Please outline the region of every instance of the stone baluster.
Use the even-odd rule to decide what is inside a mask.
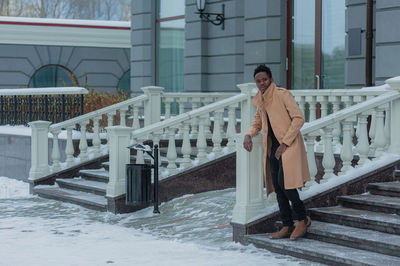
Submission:
[[[384,106],[380,106],[376,108],[376,129],[375,140],[376,154],[376,158],[380,158],[385,149],[386,143],[385,133],[384,128]]]
[[[110,112],[112,113],[108,113],[107,116],[107,126],[110,127],[114,125],[114,120],[113,118],[115,114],[115,112]],[[107,131],[107,151],[111,150],[110,149],[109,144],[110,146],[109,141],[109,135]]]
[[[49,165],[48,160],[48,137],[49,127],[52,122],[44,121],[35,121],[28,123],[32,129],[31,142],[31,167],[29,173],[29,180],[35,180],[45,176],[50,173]]]
[[[236,115],[235,113],[236,109],[236,105],[232,105],[228,107],[228,117],[227,136],[228,140],[227,147],[229,152],[231,152],[235,150],[235,146],[236,126]]]
[[[315,120],[316,120],[316,96],[312,96],[308,97],[309,96],[305,97],[308,99],[309,98],[308,102],[309,104],[309,113],[310,117],[309,118],[309,122],[311,122]]]
[[[124,107],[126,108],[121,108],[120,111],[120,125],[125,127],[126,125],[126,112],[128,111],[128,107]]]
[[[206,153],[207,143],[206,143],[205,124],[208,122],[205,120],[208,120],[208,113],[207,116],[199,118],[199,131],[196,146],[198,151],[197,158],[200,164],[206,161],[207,160]]]
[[[133,108],[133,117],[132,128],[135,129],[135,130],[140,128],[139,115],[139,107],[138,105],[134,105]]]
[[[299,102],[299,104],[298,104],[303,114],[304,117],[305,115],[305,106],[306,102],[305,100],[305,96],[301,96]]]
[[[332,141],[332,132],[334,128],[334,126],[328,126],[323,129],[324,133],[324,151],[322,165],[323,165],[325,174],[324,175],[320,181],[320,183],[323,183],[329,181],[327,180],[333,176],[334,176],[333,171],[335,165],[335,161],[333,152]]]
[[[224,109],[219,109],[214,112],[214,128],[212,137],[213,145],[213,151],[215,155],[215,157],[220,157],[218,156],[222,155],[221,143],[222,141],[220,125],[221,113],[225,112],[224,111]]]
[[[327,116],[328,114],[328,97],[326,96],[321,96],[318,98],[321,106],[321,118]],[[324,147],[323,134],[321,134],[320,139],[317,146],[316,147],[316,151],[321,153],[324,151]]]
[[[73,158],[74,151],[72,135],[72,131],[74,127],[75,126],[70,126],[68,127],[67,128],[67,134],[66,151],[66,164],[67,168],[73,166],[74,164],[74,156]]]
[[[368,114],[364,113],[363,113],[359,115],[358,124],[359,122],[359,127],[357,128],[358,136],[357,150],[359,154],[359,156],[358,167],[362,166],[365,162],[368,156],[369,151],[369,147],[367,129],[367,120]]]
[[[187,102],[187,98],[185,97],[181,97],[178,99],[179,109],[179,114],[183,114],[185,111],[184,112],[185,104]]]
[[[374,157],[375,155],[376,146],[375,143],[375,137],[377,128],[376,127],[376,109],[373,109],[371,113],[371,119],[370,128],[368,134],[369,132],[369,137],[371,140],[370,148],[369,151],[369,155],[370,157]]]
[[[198,124],[199,120],[198,117],[193,117],[191,120],[191,133],[190,131],[191,137],[192,139],[196,139],[198,136]],[[192,104],[192,111],[196,110],[198,107],[198,102],[193,101]]]
[[[53,160],[52,168],[52,172],[54,173],[60,170],[61,170],[60,161],[60,151],[59,147],[58,136],[61,132],[61,130],[56,130],[51,132],[53,136],[53,140],[52,155],[52,162]]]
[[[311,180],[305,184],[305,189],[307,189],[317,182],[315,182],[315,177],[317,173],[317,167],[315,159],[315,154],[314,149],[315,139],[316,135],[312,133],[309,134],[305,136],[306,141],[307,153],[307,158],[309,169],[310,174],[310,178]]]
[[[88,148],[86,134],[86,126],[88,123],[88,121],[84,121],[86,122],[82,122],[78,125],[80,125],[80,133],[81,133],[79,146],[80,152],[79,156],[80,160],[80,162],[84,162],[84,161],[88,160],[87,149]]]
[[[385,151],[386,149],[387,151],[390,145],[390,104],[386,104],[385,107],[385,124],[384,129],[386,141]]]
[[[96,158],[100,156],[101,156],[101,141],[100,136],[99,121],[101,120],[101,116],[99,117],[95,117],[93,120],[93,125],[94,123],[93,130],[93,141],[92,139],[94,157]]]
[[[171,103],[173,102],[173,98],[166,98],[168,97],[164,98],[165,110],[165,119],[167,119],[171,117]]]
[[[175,136],[176,128],[174,127],[169,127],[168,130],[168,148],[167,155],[168,163],[167,168],[169,172],[171,175],[177,173],[177,167],[176,162],[177,156],[175,140]]]
[[[207,119],[206,119],[204,127],[205,129],[206,138],[208,139],[212,137],[212,134],[210,129],[211,125],[211,120],[209,115],[207,115]],[[213,99],[208,97],[206,98],[205,98],[203,102],[205,104],[203,105],[207,105],[213,102]],[[215,117],[214,118],[215,120]]]
[[[352,135],[354,119],[347,119],[342,122],[343,124],[343,143],[341,151],[341,159],[343,163],[343,165],[341,169],[341,174],[345,174],[351,167],[352,159],[353,161],[352,140]]]
[[[185,121],[183,124],[183,136],[182,151],[183,157],[181,167],[185,169],[190,167],[192,166],[192,162],[190,158],[191,153],[192,151],[189,134],[190,121]]]
[[[337,145],[340,144],[341,126],[340,122],[336,122],[334,128],[332,132],[333,139],[333,143],[334,153]],[[339,111],[340,107],[340,97],[336,96],[334,96],[332,100],[333,104],[333,113],[335,113]]]

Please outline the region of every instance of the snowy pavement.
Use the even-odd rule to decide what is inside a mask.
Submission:
[[[235,197],[235,189],[230,189],[185,196],[160,205],[161,215],[153,215],[151,207],[135,213],[118,215],[93,211],[74,205],[29,195],[28,184],[0,176],[0,265],[10,266],[27,265],[181,265],[310,265],[310,262],[273,253],[250,246],[243,246],[232,242],[232,229],[229,224]]]

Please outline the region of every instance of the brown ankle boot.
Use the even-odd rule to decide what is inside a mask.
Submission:
[[[309,216],[306,217],[307,222],[306,222],[303,220],[298,222],[295,229],[294,230],[290,236],[290,239],[293,240],[294,240],[301,237],[306,233],[307,229],[311,224],[311,220]]]
[[[271,239],[275,239],[288,238],[292,232],[293,230],[293,226],[283,226],[281,230],[277,232],[272,234],[269,236]]]

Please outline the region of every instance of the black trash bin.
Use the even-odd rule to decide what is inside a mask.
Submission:
[[[126,185],[126,204],[128,205],[141,206],[149,204],[152,202],[151,197],[151,172],[152,166],[148,164],[127,164],[126,167],[127,174]]]

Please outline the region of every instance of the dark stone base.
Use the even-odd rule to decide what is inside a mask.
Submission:
[[[400,181],[400,177],[393,174],[396,169],[400,168],[400,160],[389,165],[382,167],[348,182],[339,186],[334,187],[329,190],[303,201],[307,209],[312,208],[333,206],[338,205],[337,196],[352,195],[365,193],[368,183],[383,182]],[[233,241],[243,243],[241,244],[246,244],[245,235],[254,234],[270,233],[275,231],[277,229],[275,225],[278,220],[280,220],[279,212],[276,212],[248,224],[241,224],[231,223],[233,230]],[[293,212],[293,217],[296,217]]]
[[[134,212],[147,207],[151,205],[136,206],[130,205],[126,205],[126,196],[125,194],[117,197],[106,197],[107,199],[107,211],[111,212],[115,214],[120,213],[125,213]]]

